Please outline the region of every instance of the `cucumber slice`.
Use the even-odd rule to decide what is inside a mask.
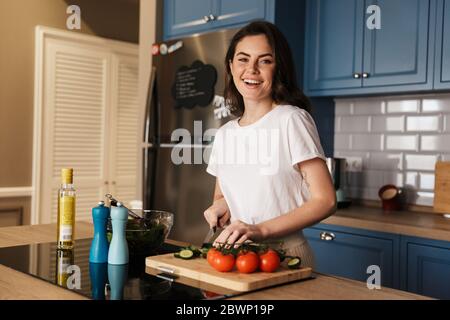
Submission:
[[[299,268],[301,263],[301,259],[297,257],[295,258],[293,258],[288,261],[288,267],[291,269],[297,269]]]
[[[209,250],[209,248],[202,248],[201,251],[201,256],[204,258],[208,257],[207,256],[207,254]]]
[[[185,259],[190,259],[192,258],[194,254],[192,250],[188,249],[184,249],[179,252],[179,254],[180,258]]]

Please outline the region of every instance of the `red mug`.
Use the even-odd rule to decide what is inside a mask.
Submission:
[[[401,209],[401,203],[400,198],[401,190],[394,185],[385,185],[379,189],[378,195],[382,201],[382,207],[384,211],[396,211]]]

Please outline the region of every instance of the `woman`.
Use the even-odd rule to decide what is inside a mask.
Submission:
[[[203,213],[210,226],[226,227],[216,239],[216,243],[238,244],[248,240],[259,242],[263,241],[282,240],[287,254],[302,257],[302,265],[314,267],[313,253],[301,230],[320,221],[334,213],[336,204],[335,191],[326,165],[323,151],[313,119],[309,114],[310,104],[297,85],[291,50],[283,34],[271,23],[258,21],[250,24],[240,30],[232,39],[225,60],[227,73],[226,80],[225,97],[237,119],[230,121],[217,130],[207,171],[216,177],[216,183],[213,204]]]

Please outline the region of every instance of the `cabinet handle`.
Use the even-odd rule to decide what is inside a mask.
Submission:
[[[367,73],[363,73],[362,76],[364,78],[368,78],[369,76],[369,74]]]
[[[203,18],[205,22],[209,22],[211,20],[210,16],[206,16],[206,14]]]
[[[320,235],[320,239],[324,241],[333,241],[335,238],[335,234],[334,234],[330,232],[321,232]]]
[[[215,16],[212,14],[209,15],[210,21],[212,21],[216,20],[216,16]]]
[[[112,185],[116,185],[116,181],[112,181]]]
[[[108,181],[104,181],[104,185],[108,185],[110,183]]]
[[[362,76],[361,75],[360,73],[354,73],[353,76],[353,78],[358,79]]]

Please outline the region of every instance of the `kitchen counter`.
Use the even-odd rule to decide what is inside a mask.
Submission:
[[[316,279],[288,284],[234,297],[233,299],[290,299],[407,299],[428,299],[426,297],[388,288],[383,288],[379,290],[368,290],[365,283],[327,275],[316,274]],[[83,296],[22,273],[0,265],[0,299],[86,299]],[[11,246],[53,241],[56,233],[56,224],[0,228],[0,247],[7,247]],[[93,226],[88,222],[77,222],[76,229],[76,239],[91,238],[93,233]],[[168,240],[173,244],[183,244],[176,241]]]
[[[450,241],[450,219],[446,218],[441,215],[430,213],[425,213],[409,211],[394,211],[387,213],[383,212],[381,208],[357,206],[352,206],[346,209],[340,209],[332,216],[322,221],[322,223],[364,229],[374,231],[384,232],[403,235],[427,238],[437,240]]]

